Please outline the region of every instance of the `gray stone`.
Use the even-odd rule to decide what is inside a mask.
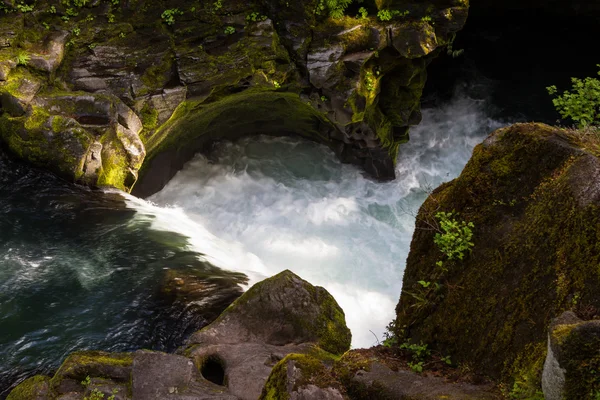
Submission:
[[[132,391],[134,399],[155,400],[161,400],[169,397],[174,394],[183,393],[193,379],[195,368],[193,362],[188,358],[176,355],[154,352],[147,352],[144,351],[135,353],[132,371],[133,376],[132,381]]]
[[[40,70],[51,73],[57,70],[63,60],[65,51],[64,51],[66,40],[69,34],[67,31],[56,31],[49,34],[44,41],[43,47],[41,53],[33,53],[28,61],[28,65]]]

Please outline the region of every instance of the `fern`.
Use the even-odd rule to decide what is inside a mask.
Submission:
[[[329,15],[334,19],[338,19],[343,17],[345,11],[348,7],[354,0],[324,0],[325,8],[329,11]]]

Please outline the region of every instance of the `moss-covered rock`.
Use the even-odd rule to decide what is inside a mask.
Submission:
[[[567,311],[554,321],[549,330],[549,337],[548,352],[544,366],[543,380],[542,380],[545,399],[550,400],[563,400],[587,399],[594,400],[600,393],[600,320],[586,321],[581,320],[572,311]]]
[[[346,326],[344,313],[335,300],[325,289],[313,286],[287,269],[273,277],[257,283],[226,309],[215,322],[195,334],[189,339],[188,343],[234,343],[255,342],[276,345],[311,343],[317,344],[323,349],[334,354],[341,354],[349,349],[351,340],[350,330]]]
[[[37,375],[27,379],[21,383],[8,395],[7,400],[50,400],[50,395],[49,384],[50,378],[46,376]]]
[[[301,400],[319,399],[328,400],[339,400],[348,399],[342,385],[333,375],[331,369],[334,360],[331,355],[316,352],[311,354],[289,354],[274,367],[264,387],[260,400],[287,400],[291,398]]]
[[[76,165],[64,177],[90,185],[111,186],[130,191],[136,181],[139,167],[144,161],[143,145],[148,145],[150,156],[141,173],[139,194],[147,195],[159,190],[192,155],[211,141],[258,133],[299,134],[329,145],[343,161],[358,164],[377,178],[394,178],[394,164],[400,144],[408,139],[408,127],[420,122],[419,103],[426,74],[426,65],[464,24],[469,2],[434,1],[426,5],[406,0],[387,5],[397,10],[408,10],[409,14],[383,22],[373,16],[331,18],[323,2],[304,0],[292,3],[276,0],[231,0],[224,2],[151,1],[74,3],[48,0],[37,2],[32,10],[10,3],[0,15],[0,92],[3,112],[18,117],[30,113],[30,105],[36,103],[52,116],[56,114],[44,99],[58,92],[63,96],[80,91],[96,96],[110,94],[135,112],[143,122],[141,131],[124,132],[113,124],[104,133],[86,126],[94,136],[95,151],[88,155],[91,165],[80,168],[81,157],[72,159]],[[36,163],[61,173],[64,158],[40,147],[45,163]],[[214,111],[220,107],[240,121],[230,126]],[[239,102],[239,96],[247,91],[252,95],[263,93],[257,103]],[[25,159],[37,161],[12,144],[10,148]],[[206,124],[189,129],[191,118]],[[273,114],[259,121],[255,115]],[[289,107],[282,116],[282,105]],[[264,108],[269,104],[275,106],[273,110]]]
[[[519,393],[540,391],[541,368],[546,354],[547,329],[551,319],[568,309],[580,310],[600,307],[599,241],[600,195],[597,182],[600,177],[600,159],[581,149],[567,132],[541,124],[518,124],[496,131],[477,147],[460,177],[437,188],[420,209],[408,259],[395,325],[396,335],[425,343],[458,361],[516,387]],[[454,212],[457,219],[473,223],[472,251],[461,260],[449,260],[434,243],[439,211]],[[424,289],[417,281],[429,281],[437,284]]]

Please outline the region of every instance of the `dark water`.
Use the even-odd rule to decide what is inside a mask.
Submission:
[[[187,250],[187,238],[175,233],[150,230],[151,216],[144,216],[126,207],[121,195],[89,190],[66,183],[49,174],[14,161],[0,151],[0,398],[6,396],[12,384],[35,373],[51,373],[68,353],[82,349],[100,349],[110,351],[125,351],[143,348],[170,350],[181,344],[185,335],[205,324],[206,320],[197,313],[186,313],[183,307],[160,295],[159,286],[167,268],[176,269],[193,268],[203,272],[207,281],[218,282],[221,287],[235,290],[244,279],[244,275],[227,273],[198,260],[198,255]],[[223,295],[230,298],[219,300],[217,293],[214,303],[222,308],[231,297],[232,290],[224,290]]]

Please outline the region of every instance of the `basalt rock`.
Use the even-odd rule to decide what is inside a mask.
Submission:
[[[256,284],[227,308],[216,321],[192,335],[186,347],[179,350],[177,354],[147,351],[139,351],[132,353],[110,353],[98,351],[83,351],[70,354],[52,378],[39,376],[26,380],[14,389],[9,396],[9,400],[37,399],[42,400],[96,398],[105,398],[143,400],[179,399],[184,400],[214,400],[258,399],[274,365],[290,354],[325,354],[329,357],[336,357],[322,348],[339,355],[349,349],[351,336],[346,326],[343,312],[331,295],[322,288],[313,286],[289,271],[284,272]],[[184,297],[188,302],[196,296],[198,287],[191,282],[190,274],[176,277],[168,273],[166,291],[180,291],[172,295]],[[306,388],[311,393],[315,393],[314,388]]]
[[[600,391],[600,378],[597,373],[597,369],[600,364],[600,320],[583,321],[571,311],[567,311],[553,321],[549,329],[548,350],[544,366],[542,384],[545,400],[579,399],[592,398]]]
[[[600,306],[600,279],[597,268],[600,258],[599,232],[600,210],[600,164],[596,145],[585,140],[585,134],[570,132],[540,124],[519,124],[495,131],[475,149],[460,177],[435,189],[420,209],[408,259],[395,324],[396,334],[403,339],[426,343],[435,349],[496,379],[506,382],[509,387],[532,396],[541,389],[541,374],[547,348],[548,327],[552,319],[571,309],[582,315],[593,315]],[[435,232],[442,233],[436,213],[453,211],[455,220],[473,223],[472,252],[465,251],[463,259],[449,259],[434,242]],[[596,367],[576,357],[587,357],[573,350],[573,369],[581,378]],[[581,341],[573,335],[574,341],[598,354],[597,342],[591,334]],[[551,350],[561,352],[551,339]],[[583,326],[572,332],[589,332]],[[431,282],[426,288],[418,281]]]
[[[37,2],[31,13],[6,2],[0,15],[0,96],[2,115],[1,138],[16,155],[54,171],[66,178],[92,186],[111,186],[130,191],[137,184],[135,193],[144,196],[158,191],[196,152],[206,150],[212,142],[251,134],[300,135],[330,146],[344,162],[355,163],[379,179],[392,179],[398,146],[408,139],[408,128],[420,121],[419,105],[429,61],[450,42],[466,21],[468,1],[435,1],[427,5],[412,1],[368,2],[364,4],[372,15],[358,18],[352,8],[349,15],[334,20],[318,1],[232,0],[191,5],[183,0],[170,2],[166,11],[161,3],[140,0],[117,5],[104,1],[91,2],[82,7],[50,1]],[[110,102],[110,107],[82,116],[87,106],[75,98],[90,98],[99,103]],[[408,12],[384,22],[375,17],[378,10],[399,10]],[[67,120],[66,129],[41,122],[43,114],[46,120]],[[138,121],[131,126],[113,115],[135,115]],[[51,107],[64,99],[65,107]]]

